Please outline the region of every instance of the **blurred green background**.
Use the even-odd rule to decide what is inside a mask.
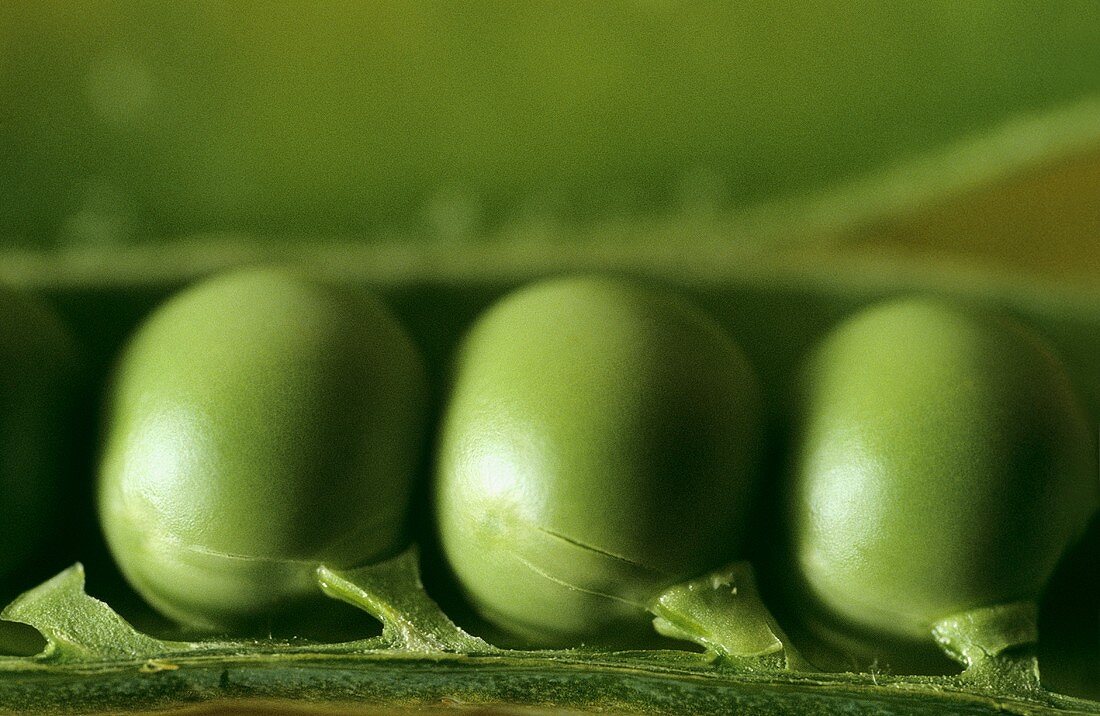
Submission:
[[[44,247],[129,244],[203,232],[235,231],[271,237],[380,237],[397,234],[424,241],[486,235],[506,224],[582,226],[619,217],[729,214],[830,189],[996,130],[1007,122],[1100,97],[1100,4],[1091,0],[883,2],[591,2],[252,1],[12,0],[0,4],[0,240],[7,246]]]

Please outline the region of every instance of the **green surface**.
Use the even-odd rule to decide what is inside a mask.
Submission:
[[[102,544],[92,507],[95,426],[110,367],[143,318],[175,291],[202,276],[246,264],[288,263],[318,278],[382,294],[424,353],[436,406],[458,338],[489,305],[521,284],[565,273],[609,273],[684,294],[736,337],[760,375],[769,430],[766,473],[782,449],[782,401],[811,348],[845,317],[876,301],[918,292],[1014,316],[1055,345],[1085,403],[1092,436],[1100,423],[1100,257],[1096,216],[1100,111],[1100,8],[1089,0],[899,4],[822,0],[779,9],[761,1],[735,4],[583,3],[541,8],[509,3],[259,3],[28,0],[0,5],[0,282],[39,293],[64,316],[83,349],[73,439],[64,438],[66,508],[53,511],[49,528],[10,536],[40,542],[39,556],[0,582],[6,599],[80,559],[88,564],[89,589],[147,633],[138,636],[104,604],[81,596],[82,575],[72,569],[21,599],[6,615],[34,623],[51,645],[43,656],[0,660],[0,709],[23,713],[171,709],[195,702],[257,709],[283,702],[328,713],[512,707],[654,713],[1096,713],[1097,703],[1052,696],[1037,687],[1032,612],[1017,605],[952,615],[934,627],[946,650],[968,666],[963,675],[913,677],[901,661],[871,663],[858,674],[807,673],[785,630],[810,657],[776,586],[784,581],[768,524],[754,525],[747,546],[763,592],[744,562],[668,588],[649,606],[663,635],[693,642],[697,652],[504,652],[459,631],[423,594],[410,556],[363,571],[328,568],[319,575],[340,638],[371,632],[356,616],[383,620],[384,636],[337,645],[312,623],[292,640],[202,641],[167,626],[130,591]],[[1100,700],[1100,584],[1095,576],[1100,524],[1094,524],[1039,604],[1041,680],[1049,689]],[[428,591],[471,632],[489,637],[456,596],[422,513],[413,515],[413,535],[424,547]],[[4,622],[0,642],[17,654],[39,651],[38,631]],[[0,460],[41,445],[42,435],[21,432]]]
[[[774,667],[753,669],[719,660],[710,652],[503,651],[468,636],[449,621],[419,589],[414,551],[372,568],[344,572],[320,569],[319,582],[329,594],[358,605],[383,621],[381,637],[338,644],[213,641],[199,642],[159,641],[137,634],[106,605],[83,594],[83,572],[77,565],[15,601],[3,616],[37,626],[50,643],[38,657],[0,660],[0,707],[21,712],[50,713],[71,711],[75,702],[82,710],[135,711],[214,699],[294,698],[301,703],[329,703],[328,711],[341,712],[350,704],[391,705],[397,709],[450,705],[461,709],[506,704],[554,709],[590,709],[624,713],[728,713],[742,708],[760,714],[893,713],[1031,714],[1100,713],[1100,704],[1051,695],[1036,687],[1034,661],[991,655],[987,662],[958,676],[901,678],[869,674],[801,674]]]
[[[1088,420],[1061,362],[1031,331],[991,316],[942,302],[910,299],[870,307],[835,328],[809,358],[797,390],[786,519],[801,597],[832,621],[868,639],[868,650],[889,652],[888,642],[929,642],[933,624],[962,610],[1038,598],[1067,547],[1080,539],[1100,497],[1093,423]]]
[[[377,235],[410,230],[419,240],[472,238],[499,224],[519,223],[537,229],[640,214],[704,216],[802,196],[915,161],[961,143],[998,135],[1028,117],[1056,115],[1100,94],[1100,8],[1088,0],[889,3],[816,0],[782,8],[763,1],[690,3],[573,2],[551,6],[481,0],[454,5],[432,2],[224,2],[152,3],[130,0],[52,2],[29,0],[0,6],[0,237],[25,245],[115,245],[206,231],[250,231],[270,235]],[[1016,133],[985,165],[1058,142],[1074,127],[1096,127],[1094,121],[1052,121],[1044,131]],[[973,162],[957,165],[955,180],[968,181]]]
[[[679,298],[620,281],[590,277],[561,279],[532,285],[500,300],[480,317],[455,352],[453,383],[440,427],[434,491],[441,541],[450,566],[477,612],[530,644],[540,646],[644,642],[650,629],[645,607],[663,587],[742,555],[760,467],[762,409],[757,378],[741,351],[714,321]]]
[[[342,644],[308,639],[194,642],[176,632],[169,642],[134,635],[102,603],[83,600],[72,572],[23,598],[7,615],[33,623],[55,646],[42,656],[0,663],[0,704],[12,710],[65,711],[75,700],[101,711],[162,708],[199,701],[290,699],[335,710],[366,706],[513,705],[626,712],[723,713],[739,705],[763,713],[943,713],[1089,713],[1098,705],[1039,690],[1029,629],[1005,629],[1002,622],[981,612],[961,614],[938,626],[957,658],[972,664],[961,676],[913,676],[900,664],[881,663],[858,673],[809,672],[790,646],[803,647],[776,591],[765,531],[751,533],[749,555],[761,576],[760,602],[745,572],[733,570],[670,588],[650,607],[664,634],[695,643],[700,652],[503,651],[463,634],[420,593],[411,558],[366,570],[324,569],[320,581],[323,592],[383,619],[384,636]],[[443,395],[448,359],[478,315],[516,287],[565,272],[630,274],[634,281],[687,295],[739,340],[760,372],[766,404],[774,411],[815,344],[860,307],[897,295],[927,294],[1016,316],[1055,345],[1087,399],[1088,420],[1094,428],[1100,415],[1099,300],[1092,285],[1006,276],[1002,270],[903,260],[864,264],[822,260],[811,265],[784,253],[749,261],[737,253],[705,247],[685,255],[662,243],[637,252],[612,243],[569,253],[548,247],[508,251],[377,246],[285,246],[267,249],[222,243],[220,252],[194,251],[182,243],[154,257],[140,251],[116,253],[109,265],[90,256],[23,257],[5,265],[5,280],[46,297],[70,321],[87,347],[88,380],[102,386],[119,351],[147,314],[192,277],[265,258],[297,264],[308,274],[382,294],[427,357],[437,401]],[[1075,563],[1060,568],[1055,592],[1043,598],[1039,622],[1045,626],[1039,645],[1044,686],[1095,699],[1100,650],[1087,624],[1100,606],[1100,593],[1090,589],[1095,541]],[[90,589],[150,634],[171,634],[128,593],[94,539],[91,515],[87,540],[67,543],[43,563],[57,570],[79,558],[89,564]],[[413,533],[424,546],[426,587],[474,635],[492,637],[462,613],[432,545],[430,526],[420,522]],[[345,635],[354,620],[344,613]]]
[[[317,598],[312,572],[320,561],[342,566],[360,565],[390,555],[405,544],[413,477],[423,450],[426,390],[422,358],[387,308],[369,294],[340,290],[278,270],[248,270],[215,278],[183,292],[159,308],[134,335],[121,356],[110,387],[98,497],[100,516],[111,551],[128,580],[152,605],[187,626],[208,631],[268,631],[281,615]]]

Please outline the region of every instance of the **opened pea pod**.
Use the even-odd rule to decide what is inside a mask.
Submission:
[[[772,712],[839,711],[1076,713],[1100,708],[1044,691],[1026,645],[1034,636],[1034,599],[1097,501],[1094,435],[1058,359],[1028,330],[957,303],[914,299],[874,307],[842,324],[808,357],[791,445],[792,475],[784,511],[753,494],[783,473],[761,458],[761,415],[781,413],[781,405],[764,406],[754,373],[728,334],[688,301],[637,282],[593,277],[536,282],[489,306],[496,282],[476,294],[486,309],[458,345],[429,344],[436,356],[454,348],[454,369],[437,436],[434,523],[456,582],[482,620],[454,614],[485,642],[458,629],[430,598],[447,594],[444,574],[428,572],[424,591],[415,549],[404,551],[413,467],[423,452],[424,380],[419,356],[392,316],[362,289],[323,283],[294,272],[267,269],[236,272],[204,281],[170,299],[134,333],[115,369],[99,489],[102,524],[123,574],[156,608],[192,629],[261,638],[164,640],[138,632],[83,590],[83,571],[75,565],[16,599],[3,615],[39,630],[49,647],[39,655],[0,663],[5,704],[25,705],[40,698],[38,675],[97,692],[110,708],[138,708],[100,686],[109,677],[151,706],[212,694],[300,695],[344,704],[377,694],[389,704],[509,703],[644,712]],[[877,657],[892,672],[824,674],[825,660],[806,668],[755,591],[746,554],[760,555],[769,521],[788,531],[796,558],[791,566],[761,560],[754,566],[795,576],[795,601],[819,636]],[[340,622],[330,644],[294,629],[325,610],[325,593],[382,621],[382,636],[362,641]],[[935,639],[968,665],[961,675],[915,676],[896,655],[936,650]],[[761,342],[784,313],[750,300],[751,321],[726,313],[737,335]],[[790,609],[779,616],[804,648],[813,641]],[[658,639],[655,633],[702,644],[704,654]],[[771,356],[774,345],[753,343],[754,353]],[[774,369],[768,375],[785,383],[796,376]],[[769,606],[782,589],[769,582]]]
[[[278,616],[306,610],[324,598],[316,586],[314,570],[321,561],[337,567],[362,565],[385,557],[404,546],[412,475],[421,453],[426,395],[424,367],[410,339],[382,303],[365,293],[339,289],[278,269],[249,269],[217,277],[182,292],[156,311],[132,338],[116,369],[99,482],[99,514],[112,554],[129,582],[155,608],[186,626],[204,631],[259,632]]]
[[[451,394],[440,429],[435,486],[436,511],[442,547],[462,589],[478,613],[524,645],[553,646],[588,644],[636,647],[652,642],[652,610],[666,633],[682,636],[663,607],[679,611],[696,586],[659,596],[665,588],[741,557],[759,471],[761,440],[761,393],[755,374],[739,348],[716,323],[683,299],[622,280],[582,277],[546,281],[518,291],[488,310],[470,331],[456,356]],[[728,573],[714,583],[736,594]]]

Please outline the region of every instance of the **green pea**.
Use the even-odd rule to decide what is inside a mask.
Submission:
[[[452,391],[441,428],[435,491],[441,545],[462,589],[479,614],[524,642],[546,645],[625,641],[651,633],[645,608],[657,588],[716,566],[740,553],[760,443],[760,388],[746,358],[716,323],[682,300],[614,279],[567,278],[534,285],[503,299],[474,325],[459,349]]]
[[[839,633],[893,641],[904,655],[931,643],[934,623],[967,609],[1035,599],[1051,575],[1061,554],[1081,533],[1098,500],[1098,483],[1092,430],[1058,359],[1039,338],[1012,322],[933,300],[907,299],[870,308],[839,326],[809,359],[802,387],[788,513],[793,558],[809,595],[807,611]]]
[[[318,561],[344,567],[370,563],[403,545],[411,480],[419,456],[426,395],[424,368],[416,349],[385,307],[369,295],[353,294],[274,269],[252,269],[215,278],[181,293],[153,314],[134,336],[116,369],[99,485],[99,514],[112,554],[131,585],[159,611],[195,629],[244,631],[278,614],[306,609],[319,593],[312,574]]]
[[[72,451],[70,428],[77,371],[75,345],[61,321],[48,307],[28,296],[0,289],[0,576],[6,576],[29,560],[41,543],[60,498],[59,489],[65,469],[65,459]]]

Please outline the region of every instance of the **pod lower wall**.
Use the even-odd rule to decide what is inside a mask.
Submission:
[[[895,683],[825,677],[794,679],[760,678],[715,674],[703,676],[620,664],[597,664],[595,659],[573,663],[535,657],[454,657],[441,659],[412,655],[403,656],[281,659],[275,654],[259,654],[249,659],[174,664],[150,668],[145,662],[103,667],[95,672],[4,675],[0,680],[0,707],[19,713],[136,712],[175,708],[200,702],[217,711],[231,704],[263,703],[265,712],[283,699],[290,714],[294,705],[310,705],[322,713],[367,713],[412,710],[483,711],[496,709],[663,714],[883,714],[1045,714],[1100,713],[1097,704],[1065,698],[1043,703],[1022,701],[932,684]]]
[[[333,644],[260,641],[163,641],[139,633],[102,602],[85,594],[83,568],[77,564],[19,598],[4,611],[3,618],[35,626],[46,639],[46,648],[38,655],[0,659],[0,709],[16,713],[132,713],[204,703],[210,708],[266,700],[309,704],[324,712],[433,709],[529,709],[624,713],[901,714],[944,713],[1033,714],[1100,713],[1100,703],[1051,694],[1038,686],[1035,659],[1026,653],[997,654],[957,675],[932,677],[798,671],[772,661],[727,659],[716,653],[666,650],[606,652],[579,649],[560,651],[514,651],[498,649],[456,627],[422,591],[415,548],[379,565],[345,572],[318,568],[319,588],[372,614],[383,623],[380,637]]]

